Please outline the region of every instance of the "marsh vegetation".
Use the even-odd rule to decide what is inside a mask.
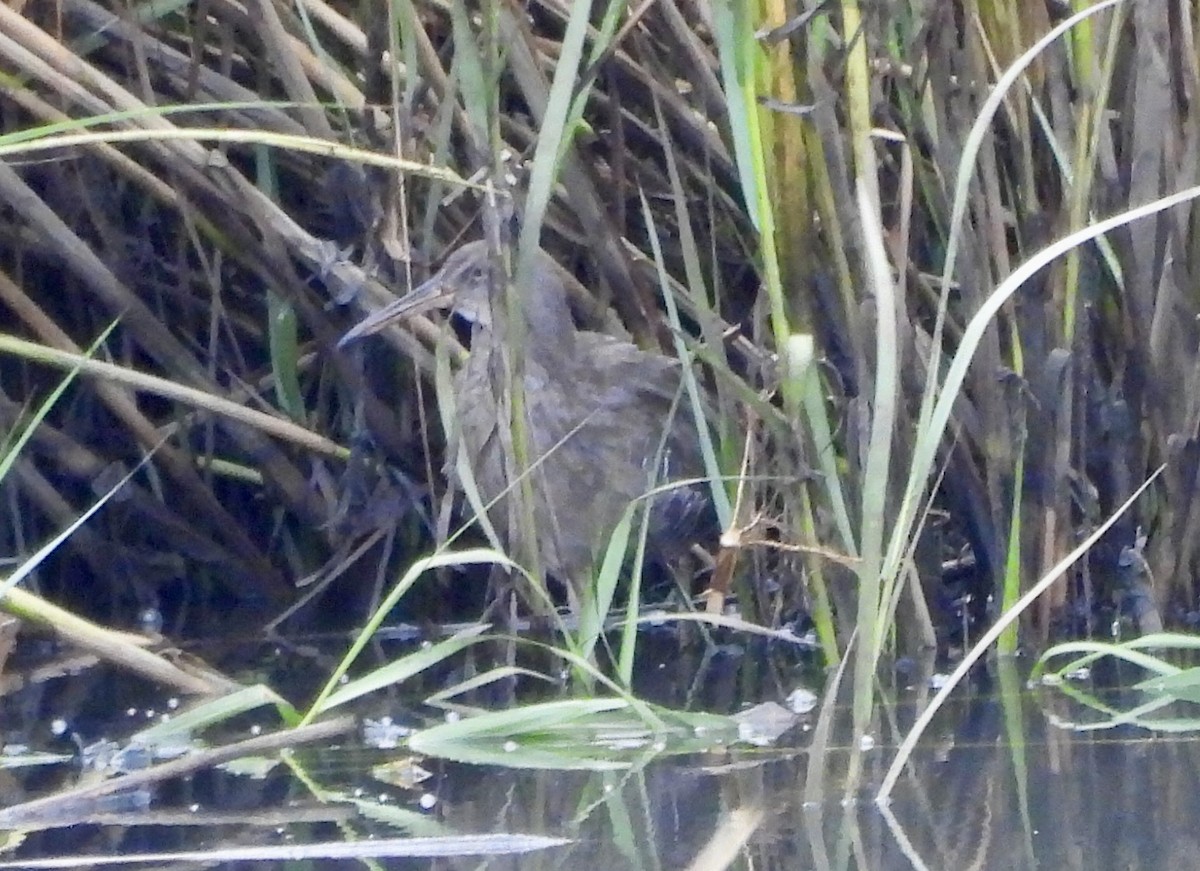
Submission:
[[[551,614],[551,664],[507,660],[452,679],[432,699],[528,679],[558,687],[563,696],[522,712],[517,699],[423,740],[522,735],[558,725],[694,731],[703,715],[649,705],[634,692],[640,624],[673,622],[685,644],[760,637],[795,648],[806,634],[833,678],[825,697],[850,702],[848,747],[859,747],[878,724],[877,678],[899,659],[930,648],[968,668],[987,650],[1040,649],[1061,636],[1113,638],[1197,623],[1200,306],[1193,200],[1198,192],[1194,3],[816,3],[758,14],[738,3],[437,3],[214,2],[145,7],[67,0],[1,6],[0,299],[10,314],[0,344],[0,420],[8,436],[3,537],[17,568],[3,585],[5,609],[111,661],[189,693],[216,696],[199,723],[273,705],[282,723],[312,725],[338,707],[456,659],[502,630],[444,625],[487,617],[506,631]],[[657,474],[624,514],[608,510],[585,559],[561,560],[544,542],[558,512],[582,511],[605,481],[603,464],[565,478],[538,439],[551,408],[536,388],[555,374],[513,318],[498,348],[493,417],[506,507],[501,531],[458,447],[464,411],[450,400],[471,344],[451,320],[414,317],[350,348],[338,344],[352,324],[395,300],[472,240],[489,239],[499,290],[527,286],[544,253],[556,264],[579,335],[612,336],[679,374],[671,408],[697,422],[694,474],[721,532],[704,559],[652,572]],[[351,630],[356,638],[297,699],[163,659],[132,634],[140,618],[170,641],[243,633],[285,639],[316,629]],[[355,662],[388,622],[421,624],[431,645],[368,670]],[[562,457],[587,436],[586,421],[563,435]],[[854,753],[839,783],[856,790],[861,764]],[[535,485],[539,462],[559,478],[552,489]]]

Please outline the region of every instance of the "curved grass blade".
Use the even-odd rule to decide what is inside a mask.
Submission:
[[[930,702],[906,735],[886,773],[875,799],[876,804],[886,803],[904,765],[912,754],[920,737],[932,721],[934,715],[974,665],[1010,624],[1016,620],[1025,610],[1100,539],[1149,487],[1165,469],[1165,465],[1159,467],[1115,512],[1033,586],[1010,611],[1005,612],[966,655],[947,681]]]
[[[301,721],[301,725],[306,725],[324,709],[329,697],[338,691],[341,679],[366,646],[391,610],[426,571],[445,566],[494,563],[521,571],[520,567],[503,554],[491,549],[482,548],[450,553],[437,553],[414,562],[388,594],[359,634]]]
[[[468,647],[483,640],[482,635],[489,628],[486,624],[465,629],[442,641],[414,652],[350,681],[325,698],[319,709],[324,712],[382,688],[399,684]]]

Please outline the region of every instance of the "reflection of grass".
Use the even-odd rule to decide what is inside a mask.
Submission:
[[[1111,728],[1120,725],[1135,725],[1151,730],[1167,732],[1188,732],[1200,729],[1200,717],[1150,718],[1151,713],[1178,702],[1200,704],[1200,667],[1179,667],[1167,658],[1193,657],[1200,648],[1200,637],[1173,633],[1155,633],[1118,643],[1091,641],[1071,642],[1055,645],[1040,657],[1031,674],[1031,679],[1101,714],[1103,718],[1085,723],[1058,723],[1077,732]],[[1151,676],[1131,685],[1151,697],[1147,702],[1126,710],[1117,709],[1083,687],[1070,681],[1073,676],[1106,658],[1118,660],[1145,671],[1151,672]],[[1051,669],[1051,662],[1065,657],[1064,663]]]
[[[528,768],[604,770],[629,768],[633,760],[668,753],[704,752],[736,740],[737,730],[728,718],[713,715],[662,711],[622,698],[564,700],[516,707],[511,710],[488,712],[425,729],[409,739],[409,747],[416,752],[468,763]]]
[[[456,707],[465,718],[420,732],[409,743],[413,750],[454,758],[512,764],[548,766],[558,762],[569,767],[601,765],[610,752],[596,741],[597,735],[619,731],[627,735],[649,735],[649,744],[662,743],[669,734],[681,735],[680,729],[709,732],[730,726],[728,718],[665,711],[638,700],[621,684],[607,677],[592,661],[592,647],[582,643],[583,635],[561,628],[565,646],[557,647],[519,640],[514,643],[551,654],[576,674],[593,694],[598,686],[608,695],[520,706],[510,710],[486,711]],[[365,694],[399,684],[473,645],[496,640],[484,624],[463,630],[451,637],[424,647],[347,682],[342,680],[388,614],[425,572],[441,567],[491,563],[519,572],[519,567],[497,551],[483,548],[432,555],[412,565],[380,604],[301,721],[301,725]],[[525,676],[556,683],[557,679],[519,666],[500,666],[432,694],[428,703],[448,707],[452,698],[495,682]],[[525,741],[522,752],[514,754],[504,744],[508,740]]]

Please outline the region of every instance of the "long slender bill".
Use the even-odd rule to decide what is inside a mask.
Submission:
[[[377,333],[388,325],[401,319],[415,316],[434,309],[448,307],[453,299],[453,293],[439,272],[404,296],[397,299],[368,316],[353,327],[339,340],[337,347],[341,348],[363,337]]]

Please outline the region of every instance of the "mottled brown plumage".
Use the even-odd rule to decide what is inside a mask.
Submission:
[[[550,258],[539,250],[529,279],[518,288],[517,306],[523,314],[523,386],[537,553],[543,569],[563,582],[584,583],[628,504],[665,480],[699,477],[704,474],[697,434],[686,397],[679,397],[680,367],[676,360],[602,334],[575,329],[564,287]],[[507,324],[506,279],[483,241],[459,247],[428,282],[360,323],[343,337],[343,343],[374,332],[396,319],[445,304],[473,325],[469,357],[454,381],[458,442],[485,504],[509,491],[517,467],[509,437],[507,402],[513,361]],[[651,509],[649,541],[653,554],[667,559],[694,537],[708,515],[705,489],[693,485],[655,497]],[[507,515],[508,498],[501,498],[488,514],[498,534],[511,546],[519,523]]]

